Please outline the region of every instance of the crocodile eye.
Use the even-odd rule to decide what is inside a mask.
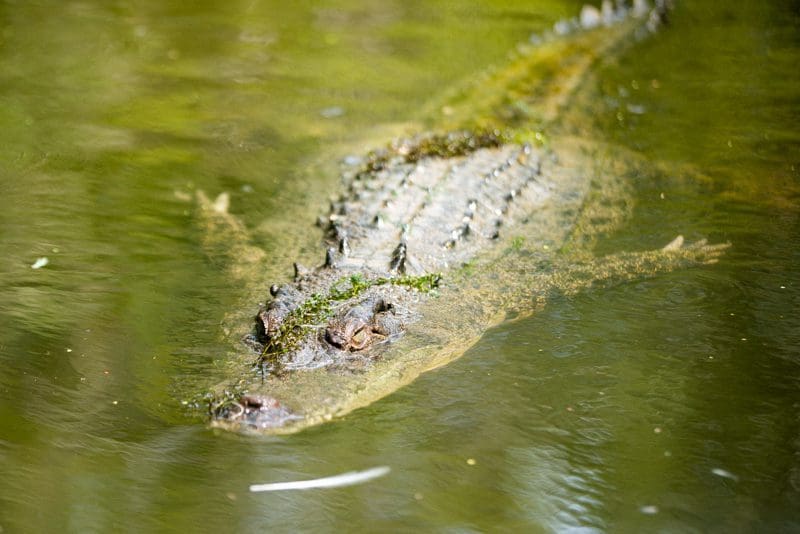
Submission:
[[[281,313],[282,310],[270,309],[264,309],[259,312],[256,318],[256,327],[257,337],[260,341],[264,342],[271,338],[279,329],[283,321],[285,313]]]
[[[370,334],[367,327],[363,327],[354,333],[350,341],[350,345],[351,349],[356,350],[362,350],[368,343],[370,339]]]

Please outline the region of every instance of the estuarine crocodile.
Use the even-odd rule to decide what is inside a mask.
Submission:
[[[662,25],[670,8],[664,1],[651,8],[638,1],[630,8],[605,2],[600,10],[586,6],[571,30],[525,51],[506,69],[490,75],[465,92],[450,97],[438,120],[446,133],[421,135],[398,141],[363,158],[359,166],[344,173],[344,191],[317,224],[324,229],[324,262],[311,270],[296,264],[293,282],[270,287],[270,299],[256,314],[255,328],[245,337],[243,376],[216,389],[210,397],[211,426],[228,429],[272,433],[290,432],[339,416],[389,394],[425,372],[459,357],[489,327],[510,313],[534,312],[551,292],[571,293],[586,286],[650,275],[682,266],[715,262],[726,245],[709,245],[702,241],[685,247],[680,236],[662,249],[597,257],[590,254],[595,237],[618,226],[630,207],[627,184],[640,172],[635,158],[573,134],[578,124],[569,118],[584,112],[578,98],[593,65]],[[243,224],[228,212],[224,193],[214,203],[199,193],[200,212],[208,225],[210,239],[226,242],[234,259],[263,257],[249,245]]]

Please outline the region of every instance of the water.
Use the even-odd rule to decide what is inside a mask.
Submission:
[[[381,142],[418,119],[430,97],[503,60],[514,45],[580,9],[579,2],[506,2],[297,3],[289,7],[277,2],[198,3],[188,9],[175,2],[7,2],[0,6],[0,325],[0,527],[4,531],[502,531],[789,531],[800,530],[800,337],[799,131],[798,6],[790,1],[680,4],[669,29],[601,69],[595,118],[606,139],[640,151],[661,170],[636,182],[637,204],[630,224],[598,245],[601,251],[648,249],[681,234],[734,245],[719,264],[553,300],[541,314],[494,328],[460,360],[341,420],[288,437],[252,438],[210,431],[179,403],[184,394],[220,379],[220,320],[239,301],[236,284],[225,276],[224,264],[206,259],[186,195],[197,189],[233,192],[233,205],[270,256],[268,272],[285,277],[292,259],[318,254],[312,221],[336,187],[335,158],[361,151],[365,138]],[[248,484],[312,478],[388,464],[391,474],[362,486],[292,493],[248,494]],[[30,269],[41,256],[49,265]]]

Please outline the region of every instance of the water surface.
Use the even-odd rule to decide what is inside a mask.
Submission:
[[[233,206],[271,257],[264,269],[277,278],[288,277],[291,260],[319,256],[314,220],[338,185],[337,161],[421,122],[431,98],[506,60],[510,49],[580,9],[579,2],[296,2],[179,3],[181,2],[6,2],[0,5],[0,333],[0,530],[5,531],[480,531],[790,531],[800,529],[800,229],[799,9],[795,2],[680,3],[669,28],[601,68],[593,117],[605,140],[642,152],[655,170],[635,183],[636,205],[632,221],[599,244],[600,252],[652,249],[680,234],[734,245],[719,264],[552,300],[541,314],[496,327],[460,359],[375,404],[337,421],[287,437],[253,438],[210,431],[180,401],[223,377],[220,320],[242,297],[221,262],[207,259],[187,195],[198,189],[232,192]],[[393,472],[364,486],[293,493],[248,494],[248,484],[311,478],[387,464]],[[42,256],[47,266],[30,268]]]

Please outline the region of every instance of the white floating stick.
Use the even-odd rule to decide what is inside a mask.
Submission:
[[[720,468],[713,468],[710,473],[720,477],[730,479],[734,481],[738,481],[739,477],[732,473],[724,469]]]
[[[251,485],[249,488],[251,492],[279,491],[286,490],[299,490],[321,488],[332,488],[341,487],[359,484],[385,475],[390,472],[390,467],[386,466],[380,466],[361,471],[352,471],[333,476],[309,480],[262,484]]]
[[[40,257],[36,259],[36,260],[31,266],[32,269],[38,269],[48,265],[49,261],[50,260],[46,257]]]

